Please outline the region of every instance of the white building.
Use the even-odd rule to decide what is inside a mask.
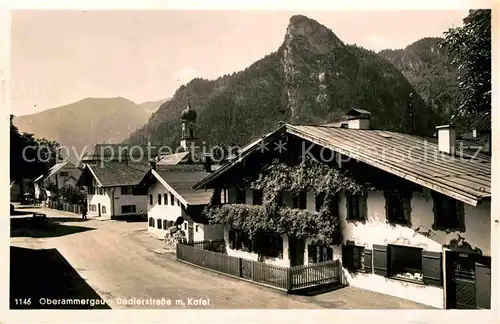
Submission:
[[[490,157],[481,153],[455,152],[455,133],[453,127],[439,127],[438,132],[439,144],[417,136],[369,129],[369,115],[363,114],[358,122],[351,118],[347,126],[299,126],[285,125],[242,150],[239,156],[195,185],[194,189],[221,189],[227,198],[220,202],[231,204],[260,204],[262,193],[248,189],[237,190],[233,183],[258,172],[278,156],[299,156],[310,155],[320,160],[333,156],[329,163],[337,168],[355,172],[371,183],[378,183],[382,188],[363,195],[355,195],[338,192],[334,212],[339,216],[342,244],[329,246],[315,245],[311,239],[298,239],[279,233],[272,238],[266,238],[276,249],[270,249],[264,257],[252,252],[251,239],[244,233],[226,226],[225,233],[227,254],[287,267],[337,259],[342,261],[343,280],[350,285],[392,295],[439,308],[490,308],[491,286],[490,282],[491,174]],[[286,191],[283,195],[283,204],[288,207],[317,211],[317,196],[306,192],[294,197]],[[277,143],[286,143],[286,151],[276,152]],[[247,167],[252,164],[252,171]]]
[[[87,188],[87,200],[88,216],[92,217],[111,218],[122,218],[126,217],[137,216],[142,213],[146,214],[147,206],[147,189],[139,185],[150,169],[149,165],[141,163],[123,162],[112,161],[100,164],[86,164],[78,183]]]
[[[56,164],[50,168],[47,175],[41,175],[34,180],[35,198],[40,198],[41,190],[46,190],[45,196],[49,196],[54,193],[47,192],[51,186],[59,190],[64,187],[69,186],[76,186],[77,181],[82,173],[82,170],[69,161],[63,161]]]
[[[168,232],[170,227],[180,224],[180,229],[185,232],[186,239],[194,242],[223,239],[223,231],[222,226],[216,225],[209,225],[203,216],[202,211],[209,202],[212,195],[212,190],[202,191],[196,191],[192,189],[193,185],[205,177],[209,174],[203,165],[190,165],[158,165],[156,168],[151,170],[151,176],[146,178],[148,185],[148,204],[147,208],[148,220],[148,232],[156,238],[163,239]]]

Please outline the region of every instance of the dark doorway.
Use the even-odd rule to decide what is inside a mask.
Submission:
[[[445,264],[446,280],[445,286],[446,292],[446,309],[475,309],[479,308],[490,309],[491,287],[491,283],[490,278],[491,274],[490,267],[490,257],[486,257],[474,252],[462,251],[455,251],[446,251],[446,266]]]
[[[101,217],[101,205],[102,204],[98,203],[98,217]]]
[[[289,236],[289,252],[290,266],[293,266],[304,265],[304,260],[305,242],[303,239],[299,239],[295,237]]]

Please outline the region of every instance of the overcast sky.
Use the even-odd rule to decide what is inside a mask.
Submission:
[[[449,27],[460,26],[468,11],[350,11],[296,12],[278,11],[274,12],[242,11],[233,12],[195,11],[91,12],[67,11],[19,11],[12,14],[12,71],[12,108],[15,115],[28,114],[74,102],[87,97],[124,97],[138,103],[170,97],[178,87],[195,77],[215,78],[221,75],[244,69],[253,62],[276,50],[283,41],[286,28],[290,16],[297,13],[304,14],[315,19],[332,30],[344,43],[355,44],[377,51],[386,48],[402,48],[423,37],[441,36]]]

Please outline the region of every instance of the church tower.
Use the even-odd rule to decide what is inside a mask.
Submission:
[[[191,108],[190,101],[188,97],[187,107],[182,111],[181,116],[182,129],[181,138],[181,145],[185,151],[188,151],[194,143],[195,138],[194,135],[194,124],[197,118],[197,114],[195,110]]]

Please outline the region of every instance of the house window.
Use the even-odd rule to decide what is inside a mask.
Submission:
[[[134,205],[124,205],[122,206],[121,207],[121,211],[123,214],[128,213],[135,213],[136,211],[136,206]]]
[[[326,194],[322,193],[315,196],[315,209],[318,213],[323,205],[325,199],[325,195]]]
[[[149,219],[149,227],[154,227],[154,219],[155,218],[151,217]]]
[[[283,259],[283,241],[281,236],[277,233],[257,233],[252,241],[253,241],[252,247],[258,254],[270,257]]]
[[[398,191],[385,191],[386,205],[386,218],[389,223],[394,224],[406,225],[411,226],[411,193],[402,192]]]
[[[158,205],[161,205],[162,204],[162,200],[161,202],[162,198],[161,200],[162,196],[161,194],[158,194]]]
[[[106,214],[106,206],[102,206],[102,214]]]
[[[331,247],[320,245],[308,245],[308,263],[316,263],[333,260],[333,250]]]
[[[263,194],[262,190],[253,190],[253,205],[262,205],[263,201]]]
[[[423,281],[422,268],[422,249],[420,248],[397,245],[388,245],[388,252],[389,256],[388,261],[388,276],[395,278]]]
[[[292,197],[292,208],[305,209],[306,209],[306,194],[305,192],[301,192],[297,194],[294,194]]]
[[[230,230],[229,233],[229,244],[231,249],[237,250],[241,250],[247,252],[254,252],[255,245],[251,243],[256,243],[251,240],[251,239],[249,235],[245,232],[237,230]]]
[[[131,189],[132,195],[136,195],[134,196],[140,195],[138,196],[146,195],[147,193],[147,188],[145,187],[136,186],[132,186]]]
[[[149,204],[152,205],[153,205],[153,196],[151,193],[149,196]]]
[[[68,172],[63,171],[59,173],[61,174],[60,175],[63,177],[67,177],[68,176]]]
[[[175,199],[173,194],[171,192],[170,194],[170,201],[171,205],[174,205],[174,201]]]
[[[131,195],[132,193],[132,188],[128,186],[122,186],[121,189],[121,195]]]
[[[366,196],[358,194],[346,194],[347,206],[347,220],[357,221],[361,221],[366,220],[365,212],[366,200]]]
[[[179,200],[177,198],[176,200],[177,206],[180,206],[181,205]]]
[[[164,204],[167,205],[168,203],[168,194],[164,193],[163,196]]]
[[[163,220],[163,229],[166,229],[164,230],[168,229],[168,224],[167,220]]]
[[[364,252],[365,248],[363,246],[349,245],[342,245],[342,263],[345,268],[350,270],[357,271],[364,271]]]
[[[458,230],[462,231],[465,230],[465,217],[464,204],[450,197],[437,193],[433,193],[434,209],[433,207],[434,215],[434,220],[433,229],[440,230]]]
[[[187,222],[185,222],[184,225],[184,229],[187,230]]]
[[[158,229],[162,229],[162,223],[161,219],[157,219],[157,227]]]
[[[244,189],[236,189],[236,204],[245,204],[246,202],[246,193]]]

